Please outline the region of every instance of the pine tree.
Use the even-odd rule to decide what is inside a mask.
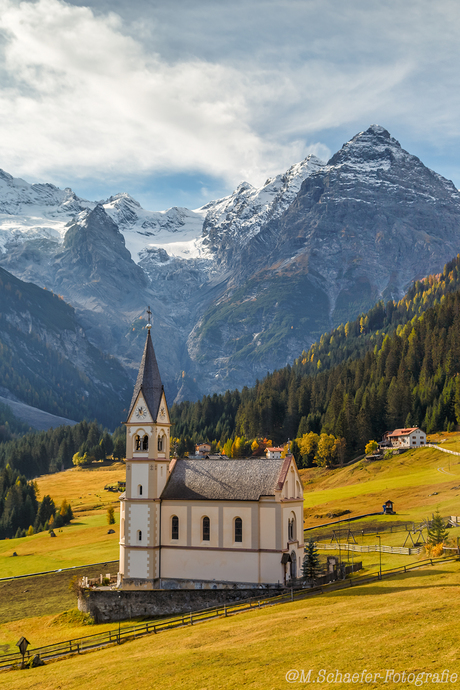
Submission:
[[[442,543],[448,540],[448,533],[445,528],[444,523],[438,509],[432,519],[430,528],[428,530],[428,544],[434,545]]]
[[[304,577],[310,580],[315,580],[319,571],[320,566],[319,557],[316,546],[316,542],[311,538],[310,538],[305,548],[305,556],[303,562],[303,577]]]
[[[107,510],[107,523],[110,525],[115,523],[114,507],[113,506],[109,506]]]

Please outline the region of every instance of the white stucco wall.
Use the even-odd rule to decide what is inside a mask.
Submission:
[[[130,545],[140,546],[149,544],[150,532],[149,507],[147,504],[129,504],[129,533],[128,537]],[[138,529],[142,531],[142,541],[138,541],[137,536]]]
[[[201,580],[217,580],[243,582],[258,582],[258,554],[253,552],[250,553],[201,549],[195,550],[168,548],[163,548],[161,554],[161,578],[185,578]]]
[[[131,494],[130,498],[148,498],[149,465],[146,463],[139,463],[133,462],[131,465]],[[143,487],[142,496],[139,495],[139,491],[138,488],[140,484]]]
[[[149,556],[147,551],[137,550],[130,550],[128,554],[128,560],[126,576],[130,578],[144,578],[148,577],[149,569]]]

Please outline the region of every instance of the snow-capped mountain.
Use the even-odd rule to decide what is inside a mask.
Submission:
[[[137,318],[149,303],[154,314],[153,337],[168,389],[178,391],[178,399],[250,384],[269,370],[285,365],[328,329],[370,308],[378,299],[399,298],[412,281],[441,269],[445,262],[460,251],[460,195],[452,183],[431,170],[407,151],[382,127],[375,125],[349,140],[326,164],[311,156],[257,188],[244,181],[232,194],[193,210],[176,207],[160,212],[148,211],[126,193],[98,202],[79,199],[73,192],[48,185],[32,185],[3,173],[0,177],[0,265],[18,277],[55,290],[76,308],[80,321],[93,343],[135,368],[142,344]]]

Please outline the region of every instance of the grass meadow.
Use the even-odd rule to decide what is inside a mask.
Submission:
[[[340,592],[333,592],[308,600],[286,604],[146,637],[117,646],[56,662],[31,670],[0,673],[0,688],[11,690],[80,690],[83,686],[100,690],[152,690],[169,687],[179,690],[239,690],[246,687],[255,690],[278,690],[300,685],[286,682],[287,671],[311,671],[316,688],[401,688],[402,683],[384,682],[388,670],[418,676],[422,673],[460,673],[458,618],[460,614],[459,562],[441,564],[386,580]],[[317,678],[322,669],[335,675],[372,674],[372,682],[323,683]],[[439,687],[428,683],[422,687]]]
[[[458,620],[460,612],[460,562],[447,562],[374,583],[301,601],[151,636],[28,671],[0,673],[0,689],[71,690],[79,688],[151,690],[171,685],[174,689],[207,690],[250,688],[268,690],[291,687],[284,677],[291,668],[312,672],[316,688],[333,686],[319,682],[315,674],[322,669],[336,673],[386,673],[386,668],[408,673],[441,672],[446,669],[460,674]],[[460,515],[460,458],[432,449],[422,449],[377,462],[361,461],[344,469],[329,470],[318,468],[300,471],[305,485],[305,527],[315,527],[330,521],[326,513],[347,509],[351,516],[378,511],[387,499],[394,501],[397,515],[368,517],[358,524],[388,524],[404,521],[421,521],[439,508],[442,515]],[[92,569],[83,567],[77,573],[91,575],[115,571],[118,557],[118,494],[103,491],[104,485],[124,479],[125,465],[74,470],[38,478],[40,497],[50,494],[58,506],[64,497],[71,503],[76,519],[52,538],[46,533],[0,542],[0,578],[105,561],[104,565]],[[113,628],[117,625],[92,625],[75,611],[76,596],[68,587],[74,571],[0,582],[0,653],[11,649],[22,634],[34,647]],[[364,571],[353,576],[357,583],[361,575],[380,570],[379,553],[349,554],[341,549],[341,560],[363,561]],[[381,553],[383,570],[414,562],[422,557]],[[401,684],[376,679],[371,682],[343,682],[336,687],[401,688]],[[403,532],[381,534],[382,544],[402,546],[407,534]],[[451,449],[460,449],[460,434],[445,434],[436,439]],[[112,503],[116,510],[115,534],[107,535],[106,509]],[[357,543],[379,543],[374,534],[356,535]],[[453,542],[460,533],[460,528],[449,530]],[[345,541],[346,528],[341,524],[341,540]],[[322,558],[334,551],[322,551]]]

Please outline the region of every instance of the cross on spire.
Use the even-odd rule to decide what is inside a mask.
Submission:
[[[152,318],[152,313],[150,309],[150,306],[148,306],[147,311],[147,321],[148,319],[147,327],[150,332],[150,330],[152,325],[152,321],[151,316]]]

